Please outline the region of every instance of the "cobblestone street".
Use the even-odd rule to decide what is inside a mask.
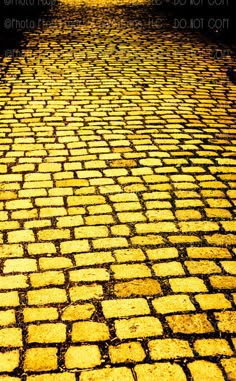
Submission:
[[[236,381],[236,220],[236,135],[235,116],[236,87],[227,76],[227,69],[234,65],[230,46],[224,46],[193,30],[175,29],[165,14],[156,12],[142,0],[138,0],[129,5],[127,0],[101,0],[99,7],[95,1],[61,0],[47,17],[42,16],[31,29],[28,24],[19,52],[0,56],[0,284],[0,381]]]

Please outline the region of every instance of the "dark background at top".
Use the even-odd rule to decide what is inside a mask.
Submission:
[[[202,33],[213,39],[216,39],[218,42],[234,44],[236,43],[236,12],[235,10],[236,0],[152,0],[152,12],[154,17],[157,16],[160,11],[168,14],[174,26],[174,20],[186,19],[188,26],[191,19],[197,20],[197,18],[204,19],[204,28],[193,30],[195,29],[189,28],[194,32]],[[50,0],[0,0],[0,54],[4,52],[5,49],[14,49],[19,45],[25,28],[21,30],[14,28],[5,29],[4,22],[6,19],[29,20],[35,20],[37,26],[37,21],[41,18],[43,14],[48,14],[52,6],[56,6],[56,0],[51,0],[54,4],[48,6],[43,4],[49,3]],[[214,18],[219,21],[225,19],[229,21],[224,23],[224,27],[217,30],[208,27],[208,20]],[[34,4],[34,6],[24,6],[20,5],[16,6],[17,2]],[[7,6],[6,2],[12,4]],[[180,29],[184,32],[184,28]]]

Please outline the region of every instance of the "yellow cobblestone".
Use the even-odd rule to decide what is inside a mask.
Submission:
[[[234,358],[231,358],[227,359],[222,359],[221,362],[230,381],[233,381],[236,375],[236,359]]]
[[[193,357],[193,352],[187,340],[177,339],[157,339],[155,340],[150,340],[148,344],[149,352],[150,350],[150,355],[153,360],[159,360],[180,357],[186,358],[187,357]]]
[[[28,301],[29,305],[41,305],[46,304],[63,303],[67,301],[66,293],[65,290],[59,288],[55,288],[45,289],[41,288],[43,289],[31,291],[28,292]]]
[[[31,343],[57,343],[64,342],[66,339],[66,327],[64,324],[60,323],[51,323],[49,324],[29,325],[28,328],[28,342]]]
[[[236,331],[235,319],[236,317],[235,311],[224,311],[220,312],[216,312],[214,313],[217,324],[220,331],[225,332],[230,332],[232,333]]]
[[[75,286],[70,288],[69,293],[70,291],[70,298],[72,302],[75,302],[80,300],[99,299],[103,296],[103,289],[101,285],[93,284],[89,285],[81,286]]]
[[[233,352],[229,345],[227,341],[223,339],[199,339],[194,342],[194,349],[197,351],[200,356],[211,356],[224,355],[228,356],[233,355]]]
[[[103,251],[100,251],[96,252],[89,253],[74,255],[74,256],[76,263],[76,265],[81,267],[82,266],[87,266],[91,265],[107,263],[111,263],[115,261],[115,260],[110,251],[106,251],[102,252]]]
[[[1,329],[0,330],[0,346],[3,347],[21,347],[23,346],[22,337],[22,330],[19,328],[3,328]]]
[[[204,333],[213,332],[214,330],[213,326],[211,324],[207,319],[207,315],[199,313],[197,314],[176,315],[168,316],[166,319],[171,328],[173,332],[173,333],[196,334],[200,334]]]
[[[62,254],[67,254],[81,252],[85,252],[89,251],[90,248],[87,240],[79,239],[78,240],[74,240],[62,242],[61,245],[60,244]]]
[[[82,269],[78,270],[70,271],[69,275],[72,282],[86,282],[105,281],[109,281],[110,275],[109,277],[109,272],[105,269],[99,268],[92,268],[88,269]]]
[[[69,239],[70,237],[70,231],[67,229],[46,229],[38,232],[38,239],[40,240],[44,240],[48,241],[60,239]]]
[[[114,274],[115,279],[121,279],[136,278],[140,278],[151,277],[151,272],[147,265],[141,264],[125,264],[123,265],[113,265],[112,264],[111,269]]]
[[[187,379],[182,369],[179,364],[163,363],[156,363],[152,364],[144,364],[136,365],[134,369],[139,381],[147,381],[151,379],[165,379],[165,381],[179,380],[180,381],[186,381]]]
[[[134,299],[124,299],[116,300],[104,301],[100,304],[102,304],[103,313],[106,318],[119,317],[142,315],[150,314],[150,310],[146,300],[141,298],[138,298]]]
[[[131,342],[129,343],[125,343],[115,346],[109,346],[109,355],[112,363],[118,363],[137,362],[142,362],[145,358],[146,356],[144,350],[139,342]]]
[[[28,286],[27,277],[24,275],[14,275],[12,276],[0,276],[0,289],[7,289],[5,290],[12,289],[16,289],[27,288]]]
[[[73,324],[72,329],[72,341],[75,342],[92,342],[109,340],[110,336],[108,328],[105,323],[89,322],[78,322]]]
[[[101,364],[101,355],[98,346],[94,345],[83,345],[78,347],[74,346],[69,347],[65,355],[65,365],[67,369],[72,369],[77,368],[82,369],[86,368],[86,369],[95,367]]]
[[[12,212],[11,215],[12,219],[25,220],[32,219],[36,219],[38,216],[38,210],[36,209],[23,209],[21,210],[17,210]]]
[[[106,237],[108,236],[108,230],[106,226],[85,226],[83,227],[75,228],[74,233],[75,231],[75,238],[78,239],[87,238]]]
[[[6,273],[23,272],[32,272],[37,270],[37,263],[35,259],[21,258],[17,259],[7,259],[4,264],[3,272]]]
[[[188,277],[184,278],[174,278],[170,279],[170,285],[172,289],[175,293],[178,292],[203,292],[207,291],[207,288],[202,279],[195,277]]]
[[[194,381],[199,381],[203,379],[203,377],[206,381],[210,381],[214,379],[216,381],[223,381],[224,377],[221,371],[218,366],[214,363],[209,361],[202,360],[198,360],[188,364],[188,368],[189,368]]]
[[[63,310],[62,316],[62,320],[68,321],[79,320],[86,320],[90,319],[94,312],[95,312],[95,308],[92,304],[88,303],[84,303],[86,304],[78,305],[71,305],[67,307]]]
[[[19,363],[20,355],[18,350],[14,350],[10,351],[7,351],[3,353],[0,353],[0,372],[13,372],[19,365]],[[14,379],[14,377],[12,381],[18,380],[20,379]],[[7,378],[6,381],[8,381]]]
[[[130,381],[134,381],[131,370],[128,368],[122,367],[118,367],[120,368],[115,368],[105,369],[107,368],[102,369],[87,371],[82,372],[80,376],[80,381],[99,381],[103,379],[103,380],[116,381],[124,381],[122,380]]]
[[[6,326],[12,324],[14,324],[16,322],[15,311],[12,309],[11,311],[10,309],[5,311],[0,311],[0,326]]]
[[[117,337],[121,339],[136,338],[155,336],[161,335],[163,331],[163,330],[162,326],[160,322],[157,318],[150,316],[147,317],[138,317],[125,320],[124,319],[118,320],[115,321],[115,326]]]
[[[58,317],[58,312],[56,308],[52,307],[41,307],[37,308],[31,307],[33,308],[24,308],[23,313],[25,322],[43,321],[52,320],[56,320]]]
[[[63,372],[65,373],[55,373],[49,374],[44,373],[40,375],[37,375],[27,376],[27,381],[75,381],[75,374],[69,373]]]
[[[35,240],[34,234],[32,230],[28,229],[30,230],[21,230],[13,231],[8,233],[8,242],[11,243],[28,242],[34,242]]]
[[[125,238],[118,238],[114,237],[116,238],[106,238],[94,239],[93,241],[93,245],[95,249],[108,249],[120,247],[127,247],[128,245],[127,239]]]
[[[17,291],[12,291],[7,293],[5,292],[3,293],[2,291],[0,294],[0,307],[14,307],[19,305],[20,304],[19,300],[19,296]]]
[[[57,362],[57,348],[29,348],[31,349],[27,349],[25,354],[24,369],[26,371],[34,371],[38,372],[43,371],[56,370],[58,365]]]
[[[28,251],[29,255],[33,255],[50,254],[54,254],[56,253],[56,249],[54,244],[52,243],[31,243],[33,244],[28,244]]]
[[[35,288],[41,287],[45,287],[51,285],[60,285],[64,284],[65,280],[64,274],[62,272],[56,271],[50,271],[46,272],[34,273],[30,275],[30,281],[31,285]]]
[[[170,296],[165,296],[157,298],[152,301],[154,307],[158,314],[159,313],[166,314],[181,311],[192,311],[196,310],[188,295],[168,295]]]
[[[54,256],[52,257],[41,257],[39,260],[39,266],[41,270],[58,270],[60,269],[72,267],[72,260],[66,257],[58,257]]]

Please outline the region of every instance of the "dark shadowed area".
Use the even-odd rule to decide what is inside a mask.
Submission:
[[[42,26],[44,20],[50,20],[50,11],[57,6],[57,0],[1,0],[0,7],[0,52],[7,55],[9,50],[20,48],[24,32],[35,29]]]

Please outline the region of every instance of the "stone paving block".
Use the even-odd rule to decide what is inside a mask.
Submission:
[[[101,285],[93,284],[89,284],[91,285],[77,286],[71,287],[69,290],[70,298],[72,302],[75,302],[81,300],[100,299],[103,295],[103,289]]]
[[[151,316],[149,317],[138,317],[125,320],[124,319],[118,320],[115,321],[115,326],[117,337],[121,339],[136,338],[155,336],[158,336],[162,334],[163,330],[162,326],[160,322],[157,318]]]
[[[143,252],[140,248],[134,249],[136,248],[127,248],[129,249],[124,249],[114,250],[114,255],[117,261],[120,262],[142,261],[146,258]]]
[[[20,244],[3,244],[5,245],[1,245],[0,250],[0,257],[22,257],[23,255],[23,246]]]
[[[84,227],[79,227],[74,229],[75,238],[77,239],[90,238],[104,237],[108,237],[108,228],[105,226],[82,226]]]
[[[24,275],[14,275],[12,276],[0,276],[0,289],[21,289],[21,288],[23,289],[28,287],[27,277]]]
[[[35,243],[31,244],[28,244],[27,250],[28,250],[29,255],[33,255],[50,254],[54,254],[56,253],[56,249],[54,244],[52,243]]]
[[[220,289],[227,289],[227,290],[236,288],[236,276],[232,276],[228,275],[225,276],[215,275],[210,277],[210,282],[213,288]]]
[[[159,235],[148,235],[150,234],[143,236],[137,236],[131,237],[131,243],[134,245],[143,246],[156,245],[160,245],[164,243],[164,242],[163,238]]]
[[[114,278],[117,279],[139,278],[151,277],[151,272],[149,268],[144,264],[127,264],[121,265],[123,264],[118,265],[114,264],[115,265],[111,265],[111,270],[114,274]]]
[[[89,320],[94,313],[95,311],[95,307],[92,305],[94,304],[87,303],[80,305],[81,304],[75,305],[71,305],[69,306],[64,308],[62,314],[61,319],[65,321],[84,320]]]
[[[7,259],[4,264],[4,267],[3,272],[6,273],[12,273],[21,272],[25,273],[37,271],[37,263],[35,259],[21,258],[17,259]]]
[[[102,369],[94,370],[81,372],[80,379],[80,381],[98,381],[102,379],[104,380],[108,379],[110,381],[124,381],[122,380],[130,381],[134,381],[134,379],[132,373],[130,369],[125,367],[116,367],[118,368]]]
[[[174,292],[203,292],[207,291],[207,288],[203,280],[197,277],[187,277],[185,278],[172,278],[169,280],[171,288],[173,291]]]
[[[217,294],[201,294],[195,295],[195,298],[198,303],[203,310],[212,310],[216,309],[217,310],[231,308],[231,304],[229,300],[228,301],[225,295],[220,293],[215,293]]]
[[[214,234],[210,236],[206,234],[205,238],[206,240],[209,245],[227,246],[234,245],[236,244],[236,235],[232,234]]]
[[[22,330],[19,328],[1,328],[0,331],[0,346],[3,347],[22,347],[23,344],[22,339]]]
[[[217,322],[217,325],[220,331],[225,332],[233,333],[236,329],[236,326],[235,321],[236,315],[235,311],[223,311],[221,312],[215,312],[214,315]]]
[[[70,271],[69,274],[70,280],[73,282],[86,282],[105,281],[109,281],[110,277],[109,273],[106,269],[98,268],[91,268],[89,269],[83,269]]]
[[[224,270],[230,274],[234,274],[235,276],[236,272],[236,263],[233,261],[221,261],[221,265],[224,269]]]
[[[12,324],[14,324],[16,321],[15,311],[12,309],[11,311],[10,309],[5,311],[0,311],[0,326],[6,326]]]
[[[194,348],[198,353],[201,356],[209,356],[226,355],[228,356],[233,355],[233,352],[229,345],[227,341],[223,339],[199,339],[194,341]]]
[[[111,263],[115,261],[115,260],[110,251],[103,251],[105,252],[100,251],[96,252],[94,251],[91,253],[80,254],[74,255],[74,256],[76,264],[79,267],[93,265],[98,264],[102,264]]]
[[[67,298],[65,290],[60,288],[53,288],[47,289],[42,288],[39,290],[29,291],[27,297],[28,295],[28,301],[29,305],[39,305],[46,304],[63,303],[67,301]]]
[[[78,323],[73,323],[72,330],[72,341],[75,342],[87,342],[104,341],[109,340],[110,336],[108,327],[104,323],[88,322],[76,322]]]
[[[40,375],[35,375],[27,376],[27,381],[75,381],[76,379],[76,375],[75,374],[63,372],[64,373],[51,373],[53,374],[44,373]]]
[[[193,352],[187,340],[177,339],[157,339],[155,340],[151,340],[148,342],[148,346],[150,353],[151,358],[154,360],[158,360],[183,357],[185,358],[188,357],[194,357]]]
[[[191,248],[187,248],[187,253],[190,258],[214,259],[215,258],[229,258],[232,256],[231,255],[228,249],[223,247],[222,248],[212,247],[189,247]]]
[[[114,286],[114,292],[116,296],[121,297],[126,297],[140,295],[152,295],[161,294],[162,292],[160,285],[156,280],[149,278],[145,278],[143,279],[135,279],[130,281],[124,282],[117,282]]]
[[[39,262],[39,266],[41,270],[55,270],[59,269],[68,268],[72,267],[72,260],[66,257],[60,257],[54,256],[52,257],[40,257]]]
[[[12,291],[7,293],[5,292],[3,293],[2,291],[0,294],[0,307],[15,307],[19,305],[20,304],[18,292],[16,291]]]
[[[166,363],[155,363],[153,364],[142,364],[136,365],[134,369],[136,374],[137,374],[138,381],[147,381],[151,379],[165,379],[165,381],[171,381],[175,379],[181,381],[186,381],[187,379],[180,365],[176,364]]]
[[[214,222],[206,221],[208,222],[202,221],[193,221],[191,222],[181,222],[179,223],[180,229],[183,232],[194,232],[201,231],[205,232],[210,231],[217,231],[219,230],[219,226],[218,223]]]
[[[230,381],[233,381],[235,379],[236,373],[236,359],[234,358],[231,358],[227,359],[223,359],[221,360],[221,364],[222,364],[227,375]]]
[[[38,239],[44,241],[58,240],[63,239],[69,239],[70,237],[70,233],[69,229],[46,229],[39,231],[37,235],[38,235]]]
[[[220,268],[214,261],[215,260],[202,260],[196,261],[192,260],[194,261],[185,261],[184,263],[191,275],[192,274],[208,274],[221,273],[221,269]]]
[[[79,239],[77,240],[75,240],[65,241],[60,244],[62,254],[67,254],[81,252],[85,252],[89,251],[90,248],[87,240]],[[69,238],[68,236],[67,239]]]
[[[59,315],[57,309],[53,307],[32,307],[30,308],[26,307],[25,309],[24,307],[23,313],[24,321],[27,322],[54,320],[57,320]]]
[[[30,230],[21,230],[13,231],[8,233],[8,242],[11,243],[29,242],[35,242],[35,239],[33,231],[29,229]]]
[[[159,222],[161,223],[156,223],[140,224],[136,224],[135,227],[138,234],[152,233],[169,232],[176,232],[178,231],[176,226],[174,223],[170,222]]]
[[[130,343],[125,343],[115,346],[109,346],[109,355],[112,363],[118,363],[137,362],[141,362],[145,359],[146,355],[144,350],[142,346],[139,342],[128,342]]]
[[[199,381],[203,379],[207,381],[214,381],[212,380],[223,381],[224,377],[221,371],[218,366],[214,363],[209,361],[202,360],[198,360],[188,364],[188,368],[189,368],[194,381]]]
[[[29,325],[28,328],[28,342],[31,343],[57,343],[64,342],[66,339],[66,327],[64,324],[60,323],[52,323],[50,324]]]
[[[120,317],[150,314],[150,310],[146,300],[141,298],[138,298],[134,299],[125,299],[115,300],[105,301],[101,302],[104,316],[107,318]]]
[[[7,351],[3,353],[0,352],[0,372],[13,372],[19,365],[20,355],[18,350],[10,350],[12,351]],[[13,378],[14,379],[12,381],[18,380]]]
[[[184,270],[182,266],[179,262],[174,262],[164,262],[156,264],[152,266],[154,272],[156,276],[161,277],[172,276],[183,275],[185,274]]]
[[[94,239],[93,241],[93,245],[94,249],[107,249],[123,247],[127,247],[128,245],[127,239],[122,237],[123,238],[119,238],[113,237],[115,238],[104,238]]]
[[[152,302],[154,307],[158,314],[159,313],[166,314],[181,311],[192,311],[196,310],[188,295],[168,295],[170,296],[165,296],[159,297],[155,299],[154,298]]]
[[[203,314],[199,313],[194,315],[192,314],[178,315],[174,315],[166,317],[166,319],[170,327],[174,333],[193,334],[200,334],[214,332],[214,328],[207,318],[207,315],[202,313]]]
[[[101,355],[98,346],[94,345],[83,345],[78,347],[74,346],[69,347],[65,355],[65,365],[67,369],[75,369],[73,368],[85,369],[92,368],[101,364]]]
[[[24,369],[26,372],[29,371],[37,372],[46,371],[56,370],[58,365],[57,360],[57,348],[43,348],[37,347],[39,348],[31,348],[26,350],[24,364]]]

